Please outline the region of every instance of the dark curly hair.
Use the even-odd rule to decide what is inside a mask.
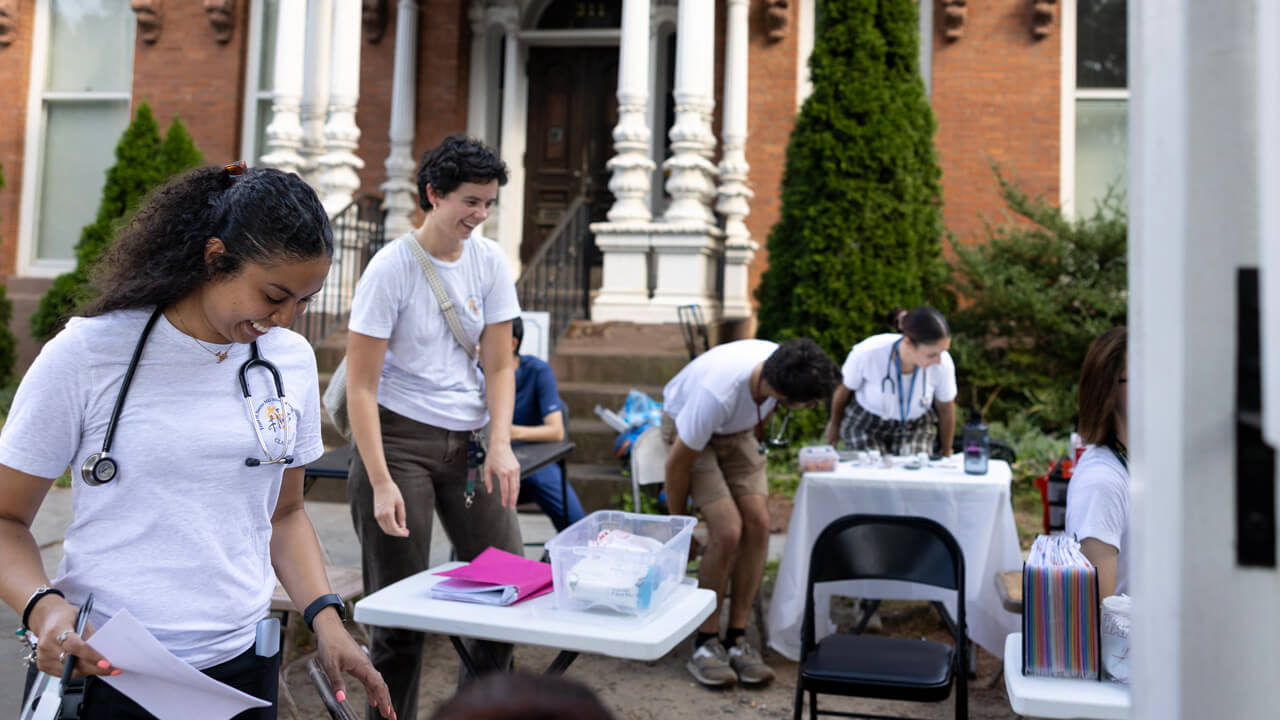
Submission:
[[[92,280],[95,297],[80,312],[90,317],[117,310],[170,305],[206,283],[238,274],[246,263],[271,264],[333,256],[333,237],[327,215],[314,190],[295,174],[268,168],[251,168],[236,176],[219,166],[194,169],[156,189],[124,228],[93,269]],[[227,250],[212,262],[205,262],[206,242],[215,237],[221,239]]]
[[[794,403],[802,403],[829,398],[840,380],[840,373],[834,361],[810,338],[796,338],[783,342],[763,364],[762,377],[769,385]]]
[[[928,306],[920,306],[905,314],[900,321],[900,331],[907,337],[917,344],[933,344],[951,336],[949,327],[943,315],[937,310]]]
[[[428,212],[433,208],[427,197],[427,186],[433,187],[439,195],[446,195],[454,191],[463,183],[485,184],[496,180],[501,187],[508,182],[508,168],[495,151],[480,141],[461,134],[455,134],[448,137],[437,146],[423,154],[417,174],[417,183],[420,208]]]

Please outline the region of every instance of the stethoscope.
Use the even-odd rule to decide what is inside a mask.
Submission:
[[[885,374],[881,382],[881,392],[883,397],[895,396],[897,400],[901,433],[905,435],[905,428],[908,413],[912,400],[916,378],[921,369],[918,362],[912,372],[905,397],[903,393],[902,382],[902,367],[900,351],[901,337],[893,343]],[[921,408],[927,411],[928,407],[927,374],[921,379],[922,391],[919,401]],[[896,368],[896,384],[892,372]]]
[[[291,464],[294,457],[287,455],[289,432],[289,410],[286,403],[282,380],[278,368],[260,356],[256,341],[250,344],[250,358],[239,368],[239,381],[250,418],[260,447],[266,459],[246,458],[245,465],[251,467],[276,464]],[[158,307],[148,320],[139,338],[123,379],[106,430],[102,450],[87,457],[81,465],[81,477],[89,486],[98,486],[108,483],[117,477],[119,471],[118,462],[109,454],[116,426],[123,408],[124,402],[148,336],[163,311]],[[253,410],[252,399],[247,380],[247,372],[254,367],[262,367],[272,375],[280,406],[280,420],[283,439],[283,447],[278,455],[272,455],[262,433],[261,424]]]

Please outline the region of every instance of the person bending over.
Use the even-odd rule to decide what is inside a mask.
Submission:
[[[709,537],[699,570],[699,585],[717,592],[717,609],[697,631],[687,669],[699,683],[710,686],[765,683],[775,675],[745,638],[745,629],[763,573],[767,551],[769,524],[764,433],[765,422],[778,405],[791,409],[808,408],[830,395],[839,378],[835,363],[809,338],[799,338],[778,345],[764,340],[744,340],[717,346],[693,360],[665,386],[661,433],[671,448],[665,466],[666,496],[671,514],[683,514],[690,495],[707,523]],[[729,626],[723,644],[718,635],[721,604],[726,586],[730,586]]]

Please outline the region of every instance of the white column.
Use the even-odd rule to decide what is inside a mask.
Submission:
[[[276,51],[273,73],[274,95],[271,121],[265,131],[267,152],[260,160],[264,165],[288,172],[299,172],[303,165],[303,159],[299,153],[302,143],[303,132],[299,115],[303,88],[303,62],[305,58],[304,37],[294,29],[304,24],[306,19],[306,0],[280,0],[278,7],[277,32],[274,40]]]
[[[384,192],[385,230],[387,238],[397,237],[413,229],[412,214],[417,206],[417,190],[415,180],[415,163],[412,154],[415,124],[418,10],[418,0],[399,0],[396,18],[396,41],[393,76],[393,89],[389,135],[390,151],[385,163],[388,179],[380,188]]]
[[[714,149],[715,141],[709,121],[714,102],[711,92],[713,81],[715,36],[715,3],[707,0],[680,0],[678,8],[676,84],[674,92],[676,119],[670,134],[673,155],[664,165],[671,173],[666,187],[672,198],[664,219],[671,223],[684,222],[710,225],[715,221],[707,202],[715,193],[713,181],[716,170],[708,158]]]
[[[526,112],[527,76],[523,53],[519,39],[519,10],[512,6],[490,8],[490,18],[501,26],[504,33],[505,55],[502,103],[501,156],[508,168],[508,184],[500,193],[497,240],[505,251],[512,274],[518,277],[521,267],[519,252],[523,229],[523,211],[525,176],[524,156],[526,148]]]
[[[321,174],[318,160],[325,152],[326,145],[324,128],[328,112],[333,12],[332,0],[310,0],[307,5],[306,30],[306,57],[302,106],[302,140],[303,176],[314,187],[319,187]]]
[[[646,196],[650,188],[649,174],[655,167],[649,156],[650,132],[645,116],[648,100],[650,0],[624,0],[622,9],[618,85],[618,123],[612,132],[617,154],[607,162],[607,166],[613,174],[608,186],[616,200],[607,215],[610,222],[645,222],[651,218]]]
[[[749,201],[754,195],[747,185],[749,169],[745,156],[745,145],[747,134],[748,67],[747,50],[749,0],[728,0],[726,34],[724,104],[722,126],[722,158],[719,170],[721,182],[716,210],[726,217],[725,239],[724,314],[728,319],[745,319],[751,316],[751,304],[748,292],[750,264],[757,246],[743,220],[750,210]]]
[[[328,119],[325,125],[326,153],[319,158],[321,168],[320,193],[326,210],[332,215],[350,203],[360,183],[357,171],[365,165],[355,153],[361,133],[354,120],[359,91],[360,57],[362,38],[361,5],[353,0],[340,0],[335,4],[333,15]]]
[[[472,0],[468,13],[469,21],[472,34],[470,57],[467,126],[467,134],[474,138],[489,141],[485,136],[488,122],[488,87],[489,83],[488,62],[488,27],[485,0]]]

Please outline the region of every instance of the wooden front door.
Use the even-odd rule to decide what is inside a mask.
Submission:
[[[588,192],[592,205],[592,221],[603,220],[614,199],[608,189],[609,173],[604,166],[613,153],[612,130],[617,122],[616,88],[618,68],[618,48],[535,47],[531,49],[528,62],[529,90],[526,167],[525,215],[520,257],[525,263],[542,245],[574,198]]]

